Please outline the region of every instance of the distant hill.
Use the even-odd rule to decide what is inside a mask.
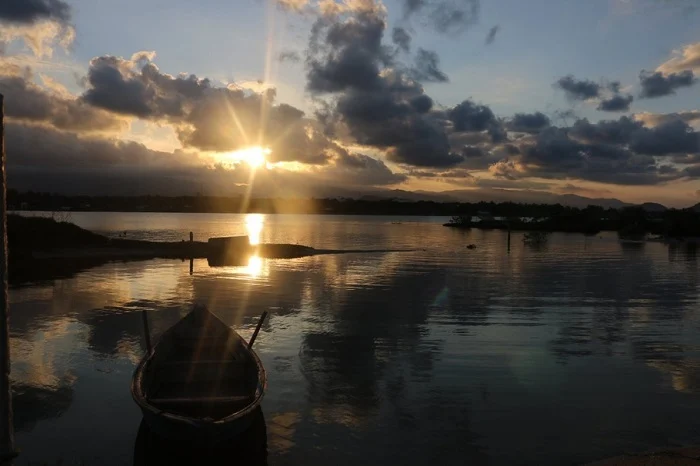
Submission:
[[[699,203],[689,208],[695,212],[700,212],[700,203]]]
[[[649,212],[664,212],[668,210],[669,209],[665,206],[661,204],[649,202],[648,202],[641,204],[641,206],[640,206],[644,211]]]
[[[412,201],[423,200],[429,200],[439,202],[509,202],[538,204],[542,203],[549,204],[559,204],[572,207],[584,208],[590,205],[600,206],[606,208],[620,208],[634,205],[612,198],[590,198],[573,194],[557,194],[543,191],[525,190],[511,190],[492,188],[483,188],[475,190],[455,190],[439,192],[418,191],[414,192],[396,190],[390,191],[393,197]]]

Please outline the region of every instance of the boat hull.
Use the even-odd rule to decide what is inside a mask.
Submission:
[[[175,440],[182,440],[193,443],[210,445],[219,443],[241,435],[251,427],[255,417],[255,411],[236,419],[223,423],[201,421],[195,422],[182,421],[164,416],[147,409],[142,409],[143,418],[152,433],[161,438]]]
[[[144,357],[135,370],[131,386],[132,397],[141,409],[144,422],[155,436],[171,440],[180,440],[190,443],[212,445],[239,436],[250,428],[255,419],[266,390],[267,382],[265,371],[258,356],[239,335],[205,309],[196,309],[177,324],[163,334],[158,344]],[[201,358],[170,361],[173,352],[173,342],[187,342],[186,348],[195,348]],[[232,378],[222,378],[221,367],[235,371],[244,371]],[[194,329],[196,337],[193,341],[186,338],[188,329]],[[224,339],[213,340],[209,337],[218,333],[224,335]],[[160,370],[167,367],[176,367],[176,371],[166,372]],[[215,355],[223,359],[207,360]],[[215,340],[215,347],[205,346]],[[206,392],[210,386],[215,388],[213,392]],[[188,368],[185,372],[179,367],[183,365]],[[210,370],[213,362],[216,371]],[[245,360],[246,366],[239,365]],[[199,328],[197,322],[204,323]],[[188,349],[184,354],[190,354]],[[200,371],[202,367],[208,370]]]

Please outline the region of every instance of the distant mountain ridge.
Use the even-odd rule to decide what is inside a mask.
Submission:
[[[419,191],[414,192],[399,190],[386,191],[382,194],[377,193],[360,197],[366,199],[390,198],[399,200],[414,201],[422,200],[440,202],[508,202],[542,204],[559,204],[583,209],[589,205],[596,205],[605,208],[618,208],[629,207],[636,204],[627,203],[615,198],[590,198],[574,194],[557,194],[541,191],[517,190],[519,191],[490,188],[492,189],[468,190],[455,190],[439,192]]]

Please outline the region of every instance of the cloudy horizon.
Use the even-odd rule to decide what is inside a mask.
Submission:
[[[79,194],[233,194],[245,192],[304,195],[337,191],[374,193],[386,190],[429,192],[510,190],[517,193],[568,194],[685,207],[700,202],[700,31],[695,27],[700,11],[691,0],[600,0],[581,5],[564,5],[551,1],[530,2],[527,6],[513,0],[244,0],[237,2],[202,1],[196,8],[183,1],[130,0],[116,4],[78,0],[34,0],[0,3],[0,91],[5,97],[8,182],[11,188]]]

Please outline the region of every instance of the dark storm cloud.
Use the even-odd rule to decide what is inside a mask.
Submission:
[[[603,120],[594,124],[585,119],[577,121],[570,130],[569,135],[576,139],[589,144],[607,144],[627,147],[632,151],[638,154],[658,156],[668,156],[683,153],[690,154],[700,152],[700,133],[696,132],[686,123],[679,119],[670,120],[650,128],[644,126],[642,122],[626,117],[622,117],[617,120]]]
[[[420,22],[429,24],[437,31],[443,33],[459,33],[478,22],[480,13],[480,0],[403,0],[404,10],[404,19],[408,20],[414,17]]]
[[[486,154],[482,148],[474,146],[465,146],[462,150],[462,154],[466,159],[476,157],[482,157]]]
[[[629,111],[630,106],[633,100],[633,96],[627,95],[616,94],[609,98],[601,101],[596,109],[603,111],[616,112]]]
[[[426,82],[446,82],[450,80],[447,75],[439,69],[439,58],[436,52],[419,48],[416,56],[414,69],[412,71],[412,75],[417,81]]]
[[[10,23],[29,24],[42,20],[53,20],[65,23],[71,20],[71,10],[68,4],[60,0],[0,0],[0,21],[5,21]]]
[[[88,89],[83,95],[83,99],[91,104],[114,112],[146,118],[157,118],[182,117],[185,112],[185,106],[202,97],[212,87],[209,79],[200,79],[193,75],[174,77],[161,73],[154,64],[147,62],[139,68],[141,57],[133,61],[111,56],[103,56],[91,60],[87,77]]]
[[[417,112],[422,114],[430,111],[433,105],[433,102],[431,98],[424,94],[422,94],[417,96],[410,100],[410,104]]]
[[[508,130],[516,132],[531,133],[536,133],[549,126],[550,124],[550,118],[541,112],[536,112],[532,114],[519,113],[514,115],[510,121],[506,125]]]
[[[362,184],[373,185],[382,185],[397,184],[407,180],[406,175],[392,172],[383,162],[377,159],[363,154],[351,153],[345,150],[337,150],[337,156],[335,159],[337,171],[347,173],[349,179],[361,180]]]
[[[281,51],[278,57],[278,61],[282,63],[285,62],[297,63],[301,61],[301,56],[298,52],[294,51],[288,51]]]
[[[640,98],[655,98],[674,94],[678,88],[689,87],[695,84],[697,80],[691,70],[686,70],[676,73],[672,73],[664,75],[660,72],[653,72],[642,71],[639,76],[641,88]]]
[[[568,133],[574,138],[590,143],[612,144],[623,145],[628,144],[631,139],[633,134],[643,128],[643,124],[628,117],[624,116],[616,120],[602,120],[596,123],[590,123],[587,119],[583,119],[576,121]]]
[[[484,105],[476,104],[470,100],[466,100],[447,111],[447,116],[453,124],[454,130],[458,132],[481,131],[486,130],[493,126],[497,123],[495,116],[489,107]]]
[[[497,33],[498,33],[500,29],[500,25],[494,25],[489,31],[486,37],[485,42],[486,45],[490,45],[495,41]]]
[[[337,134],[336,127],[343,127],[340,133],[349,135],[354,142],[384,150],[389,161],[408,165],[441,167],[455,165],[462,160],[461,155],[452,152],[444,126],[431,113],[432,99],[424,93],[422,86],[415,79],[415,70],[404,71],[403,67],[395,66],[391,51],[382,45],[386,25],[384,17],[375,12],[362,12],[331,18],[320,18],[314,25],[307,58],[307,89],[318,98],[327,98],[318,116],[330,134]],[[419,65],[422,78],[433,80],[444,78],[437,67],[437,57],[430,52],[419,51]]]
[[[411,37],[405,29],[401,27],[394,27],[392,33],[392,42],[400,48],[403,51],[407,53],[410,51]]]
[[[694,131],[684,122],[680,120],[677,120],[659,125],[653,128],[643,128],[633,133],[630,143],[630,148],[634,151],[641,154],[659,155],[688,154],[700,153],[700,133]]]
[[[125,121],[107,112],[93,107],[80,100],[53,94],[31,82],[31,75],[23,76],[0,76],[0,94],[5,95],[5,107],[6,115],[12,119],[49,124],[59,129],[81,131],[117,131],[125,129]]]
[[[567,97],[573,100],[587,100],[595,98],[599,96],[601,91],[601,85],[595,82],[588,80],[577,80],[571,75],[563,77],[556,81],[555,86],[565,91]]]
[[[538,135],[536,144],[526,149],[520,160],[506,170],[500,175],[516,177],[526,173],[530,176],[565,179],[582,179],[606,183],[634,185],[658,184],[682,177],[677,171],[664,168],[650,155],[641,155],[623,147],[603,144],[586,144],[570,139],[566,131],[558,128],[549,128]]]
[[[329,93],[343,91],[348,89],[363,90],[375,90],[384,85],[379,75],[380,68],[391,63],[391,56],[382,45],[382,39],[385,27],[384,19],[369,13],[361,13],[345,21],[320,18],[315,24],[310,46],[311,50],[325,49],[326,53],[320,53],[321,57],[311,56],[307,57],[307,89],[313,93]],[[324,32],[323,38],[317,37]]]
[[[653,127],[646,127],[643,122],[624,116],[616,120],[607,120],[591,123],[585,119],[576,121],[571,128],[548,127],[534,137],[516,141],[520,146],[521,155],[515,154],[491,165],[489,169],[494,176],[509,179],[536,177],[556,179],[580,179],[604,183],[631,185],[653,185],[693,176],[693,170],[680,170],[671,163],[695,164],[700,152],[700,135],[680,119],[672,119]]]

